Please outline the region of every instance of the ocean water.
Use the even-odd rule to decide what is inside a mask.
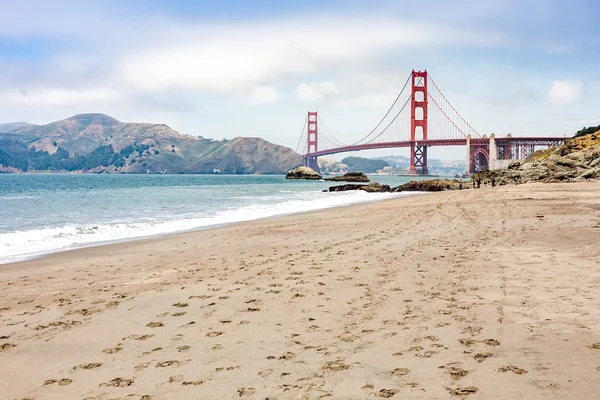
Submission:
[[[118,175],[68,174],[0,174],[0,264],[33,258],[58,251],[206,228],[238,222],[410,195],[385,193],[370,194],[360,191],[323,194],[322,190],[336,183],[319,181],[286,181],[283,176],[233,175]],[[375,176],[372,180],[394,186],[407,182],[410,178],[390,176]]]

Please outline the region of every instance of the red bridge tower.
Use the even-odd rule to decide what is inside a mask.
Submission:
[[[427,146],[419,144],[419,140],[427,141],[427,120],[428,114],[427,81],[428,76],[427,71],[417,71],[413,70],[411,78],[412,82],[411,113],[410,142],[410,163],[409,174],[428,175],[427,158]]]
[[[314,153],[318,152],[318,112],[313,112],[309,111],[307,117],[307,154]],[[319,172],[317,157],[306,157],[304,160],[304,165],[311,168],[317,172]]]

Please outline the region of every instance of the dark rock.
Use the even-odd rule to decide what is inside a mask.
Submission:
[[[350,184],[334,186],[330,187],[329,190],[331,192],[343,191],[362,190],[371,193],[386,192],[390,192],[391,190],[390,186],[386,185],[382,185],[376,182],[372,182],[367,185],[354,184]]]
[[[299,167],[294,169],[288,172],[285,179],[308,180],[321,180],[322,176],[320,175],[312,169],[304,166]]]
[[[390,192],[391,190],[390,186],[388,185],[384,185],[374,182],[373,182],[363,186],[359,189],[370,193],[383,192]]]
[[[363,173],[361,172],[350,172],[348,173],[347,173],[342,176],[336,176],[331,178],[327,178],[323,179],[326,181],[347,182],[370,182],[369,178]]]
[[[465,183],[455,179],[454,180],[438,179],[434,179],[432,180],[426,180],[412,181],[394,188],[391,190],[392,192],[413,191],[417,191],[432,192],[450,190],[459,190],[461,187],[466,190],[469,186]]]
[[[350,191],[354,190],[358,190],[367,185],[351,184],[347,184],[345,185],[341,185],[333,186],[329,188],[329,192]]]

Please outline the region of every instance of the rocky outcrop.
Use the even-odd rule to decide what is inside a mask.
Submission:
[[[350,172],[341,176],[337,176],[329,178],[325,178],[324,180],[326,181],[343,182],[370,182],[369,178],[363,173],[361,172]]]
[[[434,179],[432,180],[426,180],[412,181],[394,188],[393,187],[392,192],[414,191],[433,192],[464,189],[468,188],[468,185],[464,182],[457,180]]]
[[[301,166],[289,171],[286,175],[286,179],[305,180],[321,180],[322,176],[312,169],[305,166]]]
[[[549,182],[582,181],[592,179],[600,179],[600,131],[590,134],[567,140],[564,145],[532,153],[528,158],[521,162],[511,163],[507,169],[483,171],[473,176],[473,179],[489,180],[494,178],[498,185],[534,182]]]
[[[333,186],[329,188],[329,192],[349,191],[358,190],[362,190],[371,193],[386,192],[390,192],[391,190],[390,186],[381,184],[373,182],[366,185],[354,184],[350,184]]]

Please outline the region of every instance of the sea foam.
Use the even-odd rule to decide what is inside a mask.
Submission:
[[[0,233],[0,264],[30,259],[55,252],[104,244],[158,236],[175,233],[208,228],[239,222],[355,204],[375,201],[408,195],[404,193],[380,193],[372,194],[361,191],[335,193],[298,193],[290,200],[290,194],[284,193],[279,197],[269,196],[268,203],[262,203],[260,197],[239,198],[245,205],[210,211],[205,210],[178,215],[170,215],[166,213],[123,221],[82,224],[71,223],[60,226]]]

